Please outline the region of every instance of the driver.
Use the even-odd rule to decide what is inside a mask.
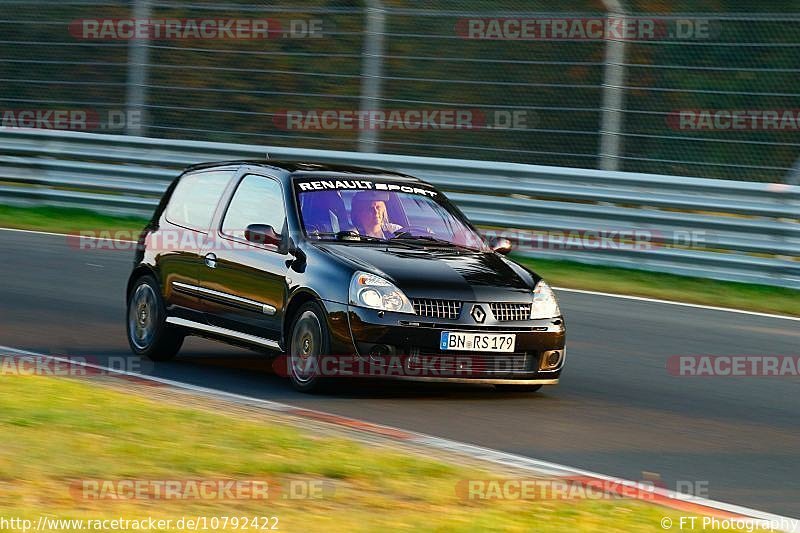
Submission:
[[[398,230],[402,226],[389,222],[385,201],[388,200],[388,194],[382,194],[369,191],[363,191],[354,195],[351,204],[351,220],[360,234],[383,239],[387,239],[390,235]]]

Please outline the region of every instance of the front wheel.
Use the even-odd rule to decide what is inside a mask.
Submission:
[[[321,358],[329,353],[330,337],[323,309],[315,302],[309,302],[302,305],[296,314],[292,323],[289,346],[289,356],[288,373],[292,384],[295,389],[302,392],[308,392],[319,390],[320,386],[324,381],[320,374]]]
[[[165,361],[174,358],[180,349],[184,339],[184,334],[179,330],[170,326],[166,322],[166,311],[160,289],[155,279],[149,275],[144,275],[136,280],[131,291],[128,302],[127,335],[130,347],[135,354],[146,357],[154,361]]]

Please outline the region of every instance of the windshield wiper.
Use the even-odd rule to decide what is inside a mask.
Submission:
[[[401,233],[389,239],[391,241],[399,240],[405,242],[424,241],[427,243],[449,246],[472,251],[479,251],[464,245],[460,245],[447,240],[442,239],[429,235],[412,235],[409,233]]]
[[[371,242],[388,243],[388,240],[368,235],[362,235],[357,232],[349,230],[343,230],[345,231],[333,232],[316,232],[309,234],[309,236],[316,237],[334,237],[336,241],[353,242],[365,242],[363,241]]]

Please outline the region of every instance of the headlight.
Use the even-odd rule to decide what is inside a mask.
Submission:
[[[349,290],[349,296],[350,304],[387,311],[414,314],[413,306],[403,292],[390,282],[381,277],[358,270],[352,277]]]
[[[545,281],[541,280],[536,286],[533,293],[533,301],[531,319],[538,319],[558,317],[561,313],[555,294]]]

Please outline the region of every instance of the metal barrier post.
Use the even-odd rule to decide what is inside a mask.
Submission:
[[[367,0],[365,27],[365,35],[362,68],[361,99],[360,109],[362,113],[368,114],[379,108],[379,100],[381,93],[382,71],[383,65],[385,21],[386,13],[382,4],[381,0]],[[378,151],[378,130],[370,117],[365,126],[359,133],[358,147],[359,151],[373,153]]]
[[[127,130],[128,135],[142,136],[146,135],[146,129],[144,124],[146,120],[146,110],[144,106],[146,102],[147,94],[146,86],[148,78],[149,60],[149,38],[134,38],[129,41],[128,73],[126,103],[126,114]],[[133,20],[149,20],[151,15],[151,0],[134,0]]]
[[[626,45],[624,40],[610,37],[606,31],[605,36],[606,45],[601,117],[599,157],[599,168],[606,170],[620,170],[620,158],[622,146],[622,131],[624,96],[625,70],[624,66]],[[602,0],[607,10],[607,18],[610,23],[613,19],[624,18],[625,14],[622,4],[622,0]]]

